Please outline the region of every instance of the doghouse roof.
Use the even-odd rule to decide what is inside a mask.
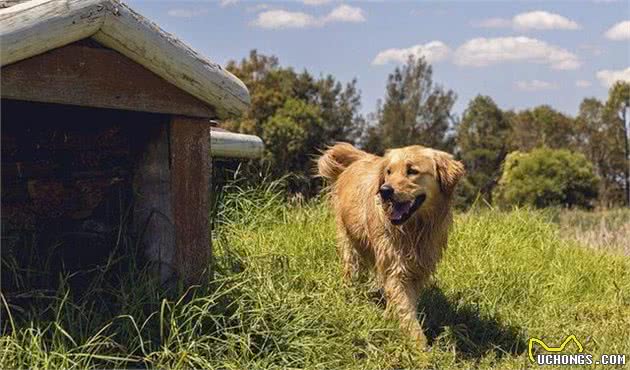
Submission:
[[[249,93],[246,87],[240,80],[217,64],[210,61],[197,53],[181,41],[117,0],[5,0],[0,2],[0,33],[0,61],[3,66],[55,49],[86,38],[92,38],[101,44],[122,54],[175,86],[216,109],[219,117],[239,115],[248,108],[250,101]]]

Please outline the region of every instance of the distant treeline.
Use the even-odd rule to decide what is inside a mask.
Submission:
[[[479,95],[470,101],[462,117],[455,116],[452,110],[457,97],[455,92],[433,82],[432,67],[422,59],[409,58],[407,64],[395,68],[388,77],[384,100],[378,102],[375,112],[366,117],[360,114],[361,97],[356,80],[343,84],[330,75],[315,77],[307,71],[297,72],[289,67],[282,67],[276,57],[261,55],[254,49],[247,58],[229,63],[227,68],[244,82],[250,90],[252,105],[245,117],[221,123],[226,129],[260,136],[267,146],[263,161],[247,165],[240,173],[253,181],[260,181],[260,174],[272,179],[287,176],[290,191],[310,195],[319,190],[321,183],[312,176],[312,161],[322,148],[337,141],[349,142],[374,153],[381,153],[387,148],[418,144],[452,152],[465,163],[468,173],[460,189],[458,200],[463,207],[476,201],[491,204],[499,199],[505,200],[514,191],[526,192],[513,199],[534,199],[533,204],[539,206],[553,205],[614,207],[626,204],[627,152],[627,134],[624,119],[626,108],[630,103],[630,83],[620,81],[612,86],[606,101],[586,97],[581,103],[577,117],[570,117],[546,105],[520,111],[501,110],[489,96]],[[555,183],[547,182],[540,186],[522,183],[528,178],[552,179],[558,177]],[[513,171],[504,175],[506,159],[512,152],[510,164]],[[574,179],[567,169],[573,167],[591,174],[579,173]],[[583,201],[571,202],[577,192]],[[520,181],[515,189],[510,184]],[[526,155],[536,152],[530,159]]]

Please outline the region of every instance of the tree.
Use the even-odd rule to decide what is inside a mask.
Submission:
[[[511,205],[529,205],[539,208],[557,206],[592,208],[597,195],[598,179],[594,172],[592,165],[582,153],[575,153],[565,149],[556,150],[547,148],[539,148],[526,153],[516,151],[509,154],[506,159],[504,166],[504,170],[496,190],[496,197],[499,204],[504,206]]]
[[[252,50],[248,57],[238,62],[230,61],[226,68],[243,81],[249,89],[251,98],[251,107],[243,117],[222,122],[221,126],[231,131],[257,135],[263,139],[266,149],[264,159],[271,175],[276,178],[292,173],[304,178],[309,177],[311,168],[310,161],[322,148],[337,141],[356,142],[364,126],[364,120],[360,113],[360,93],[356,86],[356,79],[344,85],[330,76],[316,78],[306,71],[297,74],[292,68],[281,67],[276,57],[259,54],[256,50]],[[247,177],[261,166],[257,164],[250,168],[246,167],[241,172]],[[295,184],[294,191],[302,190]],[[300,183],[306,188],[311,184]]]
[[[522,111],[513,115],[511,123],[512,129],[511,137],[510,141],[512,150],[529,151],[537,147],[560,148],[568,148],[575,149],[575,141],[576,129],[575,122],[569,117],[555,110],[546,104],[535,108]]]
[[[624,185],[626,204],[630,208],[630,152],[629,135],[630,128],[627,124],[627,119],[630,119],[627,115],[630,107],[630,82],[617,81],[610,89],[608,99],[605,106],[605,116],[607,121],[614,127],[618,133],[616,136],[623,144],[624,160],[620,160],[620,168],[623,168]]]
[[[310,169],[308,165],[312,159],[312,155],[318,148],[322,148],[325,144],[324,127],[319,108],[302,100],[291,98],[285,102],[283,107],[277,110],[275,114],[263,124],[263,141],[267,143],[265,154],[273,175],[277,178],[290,173],[309,179]]]
[[[325,125],[326,136],[329,142],[340,141],[354,142],[363,126],[364,122],[359,112],[361,96],[354,80],[344,86],[330,75],[317,79],[310,74],[306,70],[298,74],[291,68],[280,67],[278,60],[275,56],[265,56],[252,49],[248,59],[243,59],[238,63],[234,61],[228,62],[227,69],[244,82],[250,91],[251,101],[251,107],[244,117],[237,120],[227,121],[222,124],[225,128],[244,133],[262,135],[263,123],[273,116],[277,110],[284,106],[287,99],[291,98],[304,101],[309,104],[317,105]]]
[[[240,63],[233,61],[228,62],[227,69],[241,79],[249,89],[251,100],[251,106],[247,113],[239,119],[222,122],[223,127],[231,131],[262,136],[262,123],[269,119],[284,103],[287,98],[292,95],[292,88],[296,77],[293,72],[279,67],[278,59],[274,56],[269,57],[259,54],[256,50],[252,50],[248,59],[242,59]]]
[[[507,141],[510,133],[509,121],[490,97],[478,95],[469,104],[457,129],[456,141],[461,158],[467,168],[467,175],[460,188],[463,197],[466,204],[470,204],[476,197],[480,193],[488,203],[492,203],[492,191],[500,175],[501,165],[508,151]]]
[[[371,128],[366,131],[367,135],[364,139],[365,147],[372,152],[381,153],[388,148],[417,144],[450,151],[455,143],[449,135],[455,124],[451,111],[456,99],[455,93],[450,90],[445,90],[440,86],[433,83],[431,66],[422,58],[416,59],[411,56],[403,67],[398,67],[389,75],[387,84],[385,101],[377,107],[375,122]]]
[[[623,190],[620,180],[623,173],[623,151],[619,137],[619,131],[614,121],[608,120],[604,104],[595,98],[586,98],[581,102],[576,122],[578,132],[576,139],[579,150],[592,162],[601,180],[599,187],[599,201],[602,206],[610,207],[620,203]]]
[[[330,75],[317,81],[316,82],[316,94],[312,103],[320,107],[324,124],[325,135],[329,143],[340,141],[355,143],[359,140],[365,125],[365,121],[359,112],[361,100],[360,93],[356,86],[357,80],[355,79],[343,86]]]

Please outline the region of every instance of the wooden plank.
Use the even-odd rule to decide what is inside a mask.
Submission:
[[[249,107],[250,97],[247,88],[240,80],[217,64],[209,61],[172,35],[162,30],[157,26],[117,0],[35,0],[0,10],[0,43],[1,47],[0,60],[3,66],[91,36],[104,45],[118,51],[134,61],[155,73],[167,81],[215,108],[220,117],[239,115]]]
[[[171,34],[164,31],[151,22],[132,10],[128,6],[117,1],[111,1],[115,4],[115,10],[105,20],[103,27],[93,36],[96,40],[109,47],[117,50],[185,91],[214,106],[221,117],[239,115],[249,108],[250,98],[247,87],[237,78],[219,65],[208,60]]]
[[[1,90],[2,97],[21,100],[67,104],[160,113],[175,114],[210,118],[217,115],[211,107],[169,83],[116,51],[76,45],[69,45],[7,66],[2,69]]]
[[[211,140],[210,148],[212,156],[234,158],[259,158],[262,154],[264,150],[264,145],[261,139],[258,136],[233,133],[224,131],[211,130],[210,136]]]
[[[171,170],[169,164],[169,123],[165,122],[162,124],[154,126],[148,134],[148,140],[144,145],[137,165],[134,171],[133,185],[134,195],[133,229],[145,257],[154,266],[162,284],[166,284],[175,277],[175,247],[176,243],[175,226],[173,219],[173,200],[171,190]]]
[[[21,3],[0,11],[0,40],[1,48],[0,59],[2,66],[60,47],[81,39],[89,37],[95,33],[102,27],[106,15],[108,11],[101,0],[67,0],[61,1],[36,0]]]
[[[170,141],[171,157],[171,184],[176,235],[176,269],[181,279],[187,284],[201,283],[211,275],[211,265],[212,251],[211,247],[209,214],[210,210],[210,135],[209,124],[204,120],[174,116],[171,121]]]
[[[6,8],[25,2],[30,0],[1,0],[0,3],[0,8]]]

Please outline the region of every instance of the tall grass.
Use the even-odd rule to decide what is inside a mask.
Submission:
[[[577,210],[559,212],[557,220],[563,233],[566,237],[574,240],[583,245],[615,253],[620,253],[630,256],[630,209],[626,208],[607,210],[595,212],[589,212]]]
[[[0,341],[0,368],[210,368],[233,369],[279,368],[341,368],[364,369],[413,368],[475,368],[520,369],[530,366],[525,345],[529,336],[543,337],[555,345],[571,333],[579,337],[587,353],[630,353],[630,262],[627,257],[594,251],[562,238],[558,227],[540,213],[524,210],[508,212],[482,211],[457,215],[447,252],[431,287],[424,293],[419,309],[431,343],[430,351],[421,351],[400,332],[396,323],[383,317],[383,303],[369,284],[343,285],[335,249],[334,224],[327,206],[321,201],[289,203],[275,184],[255,189],[227,189],[217,213],[216,228],[212,235],[216,262],[214,279],[207,288],[192,289],[168,299],[161,294],[145,269],[129,271],[115,279],[101,279],[80,296],[64,285],[50,299],[46,315],[41,315],[42,306],[23,307],[13,304],[15,296],[3,301],[2,334]]]

